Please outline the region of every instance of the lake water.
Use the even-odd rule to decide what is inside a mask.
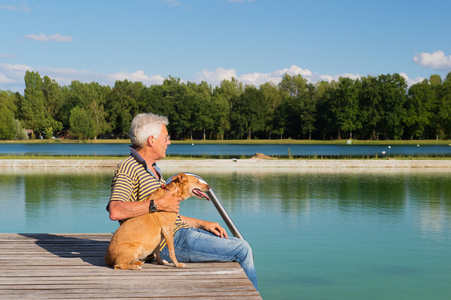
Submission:
[[[342,172],[271,172],[259,170],[255,172],[240,171],[198,172],[211,186],[228,211],[243,235],[253,248],[262,299],[451,299],[451,175],[449,171],[419,173],[412,171],[388,171],[373,173],[368,171]],[[116,231],[117,223],[109,220],[105,207],[108,200],[112,170],[104,171],[88,169],[79,169],[62,172],[31,168],[17,169],[0,169],[0,231],[7,233],[99,233]],[[194,198],[182,202],[182,214],[212,221],[220,221],[220,217],[211,202]],[[182,170],[166,170],[165,178]]]
[[[273,156],[287,156],[290,154],[294,156],[374,156],[407,155],[416,156],[420,155],[451,156],[451,146],[441,145],[424,145],[420,146],[412,145],[397,145],[393,146],[385,145],[301,145],[297,144],[285,145],[236,145],[214,144],[171,144],[168,148],[167,155],[200,156],[235,156],[239,158],[241,156],[251,156],[257,153],[262,153]],[[45,143],[39,144],[0,144],[0,154],[11,154],[22,155],[26,154],[41,155],[119,155],[129,155],[128,144],[102,144],[100,143],[82,144]]]

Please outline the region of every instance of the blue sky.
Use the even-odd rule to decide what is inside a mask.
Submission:
[[[451,1],[443,0],[378,0],[315,0],[143,0],[32,0],[24,1],[0,0],[0,89],[23,93],[25,70],[35,71],[52,78],[62,85],[69,85],[71,81],[92,82],[113,86],[116,80],[142,81],[146,86],[161,83],[169,76],[195,82],[206,81],[214,86],[224,79],[236,78],[243,83],[257,86],[268,81],[279,83],[283,74],[301,75],[313,83],[323,80],[336,80],[341,76],[356,78],[363,76],[399,73],[411,84],[438,73],[443,79],[451,69]]]

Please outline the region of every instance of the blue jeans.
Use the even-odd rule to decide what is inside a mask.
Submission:
[[[256,290],[258,290],[256,274],[253,259],[252,251],[248,243],[244,240],[231,237],[227,238],[221,238],[209,232],[200,229],[192,228],[182,228],[177,231],[174,236],[174,243],[175,253],[178,261],[183,263],[190,262],[208,262],[217,261],[226,262],[235,261],[239,263],[249,279],[253,284]],[[162,259],[171,262],[167,247],[164,247],[160,254]]]

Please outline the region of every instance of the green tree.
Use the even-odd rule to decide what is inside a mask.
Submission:
[[[332,106],[332,111],[334,115],[334,119],[337,125],[337,138],[341,140],[341,132],[349,132],[349,138],[352,139],[352,132],[361,127],[358,116],[359,113],[358,106],[358,98],[359,88],[358,81],[348,78],[341,77],[339,79],[338,88],[335,92],[334,97],[331,104]]]
[[[265,121],[269,106],[269,102],[263,97],[262,92],[253,86],[246,86],[244,93],[240,94],[235,104],[232,108],[230,113],[231,115],[231,129],[235,136],[239,138],[245,136],[249,139],[251,139],[253,133],[264,130],[266,123]]]
[[[405,117],[405,113],[404,109],[407,96],[407,84],[404,78],[398,74],[391,75],[378,75],[378,86],[381,100],[380,104],[383,111],[380,130],[383,134],[385,139],[401,139],[404,131],[404,127],[402,121]]]
[[[231,134],[231,111],[234,107],[238,101],[238,97],[243,93],[244,89],[242,84],[234,78],[232,76],[231,80],[224,79],[213,91],[214,105],[215,109],[221,109],[216,119],[216,124],[219,124],[218,133],[221,138],[227,137],[230,132]],[[224,100],[227,104],[227,109],[225,106]]]
[[[431,126],[434,132],[436,139],[445,138],[451,138],[451,72],[449,72],[441,85],[436,84],[431,86],[437,91],[437,95],[436,99],[433,104],[432,111],[432,115]]]
[[[224,96],[228,102],[233,104],[233,100],[235,100],[238,96],[244,92],[243,84],[238,81],[234,78],[232,76],[231,80],[227,80],[225,79],[221,82],[219,86],[214,89],[214,93],[216,94],[220,94]]]
[[[46,108],[44,104],[43,82],[38,72],[34,72],[26,71],[25,78],[25,84],[24,97],[20,105],[20,113],[19,115],[27,128],[31,129],[35,132],[38,137],[41,137],[46,124]]]
[[[16,135],[15,124],[14,115],[12,111],[5,106],[1,106],[0,109],[0,139],[3,140],[10,140],[14,139]]]
[[[127,80],[122,81],[116,81],[115,85],[107,95],[105,109],[109,116],[109,120],[112,129],[118,137],[127,137],[133,117],[139,113],[142,106],[139,102],[141,98],[141,93],[145,86],[140,82],[131,82]]]
[[[325,140],[335,135],[336,131],[337,133],[336,125],[333,120],[333,116],[331,104],[335,94],[336,89],[338,89],[338,83],[335,81],[330,82],[322,81],[316,84],[317,89],[317,93],[318,99],[316,107],[317,113],[317,117],[315,123],[315,127],[319,134],[319,138]]]
[[[202,132],[202,137],[205,141],[207,135],[207,131],[210,135],[214,128],[214,113],[212,99],[211,101],[212,91],[211,86],[204,81],[199,84],[197,84],[190,82],[187,83],[188,92],[187,96],[190,95],[189,97],[194,97],[194,109],[191,109],[193,113],[194,120],[192,120],[191,125],[194,131]]]
[[[79,139],[87,139],[95,137],[95,124],[90,112],[86,109],[82,108],[78,107],[73,108],[70,114],[70,133],[75,137]]]
[[[20,121],[16,119],[14,120],[15,130],[15,138],[13,139],[20,140],[27,140],[29,139],[28,135],[26,131],[23,127]]]
[[[195,91],[191,90],[185,85],[181,84],[184,90],[176,99],[174,104],[175,108],[175,113],[171,117],[176,128],[178,137],[193,139],[193,131],[198,130],[200,125],[197,121],[196,118],[201,110],[199,101],[198,96]]]
[[[96,140],[98,136],[105,133],[110,132],[111,128],[110,124],[106,121],[108,115],[107,112],[105,112],[103,104],[99,104],[96,99],[95,101],[91,102],[87,107],[90,112],[92,119],[94,123],[94,137]]]
[[[268,111],[266,115],[265,124],[265,133],[266,131],[270,140],[273,133],[279,136],[283,135],[283,128],[281,128],[281,123],[276,122],[276,113],[278,109],[282,102],[282,96],[277,86],[273,83],[266,83],[260,85],[260,89],[263,97],[263,101],[268,104]]]
[[[285,132],[291,137],[297,138],[301,137],[302,129],[302,110],[304,105],[303,102],[308,96],[307,80],[300,75],[292,76],[284,74],[281,81],[278,86],[282,99],[281,108],[279,116],[284,115],[284,120],[281,122],[285,124]]]
[[[16,97],[17,95],[9,91],[4,91],[0,90],[0,107],[5,107],[15,114],[17,113],[17,108],[18,98]]]
[[[297,98],[301,95],[306,93],[307,91],[307,80],[300,75],[291,76],[288,74],[284,74],[280,83],[279,84],[279,90],[289,94],[288,95],[292,98]]]
[[[308,139],[311,140],[313,131],[317,129],[315,128],[316,116],[316,109],[318,98],[317,100],[318,95],[317,94],[316,87],[312,84],[307,84],[307,93],[300,96],[300,107],[301,115],[300,113],[301,121],[301,131],[303,135],[308,135]]]
[[[219,93],[214,93],[212,97],[212,111],[216,113],[213,114],[213,129],[216,139],[220,139],[223,140],[225,134],[230,128],[230,109],[229,104],[225,96]]]
[[[42,89],[44,97],[44,100],[47,118],[55,119],[59,114],[64,103],[63,102],[64,100],[62,90],[58,83],[47,76],[44,76]]]
[[[384,113],[381,105],[380,104],[382,100],[380,92],[378,86],[378,79],[375,77],[369,76],[361,78],[361,87],[359,95],[359,101],[360,121],[362,124],[361,134],[361,138],[376,140],[378,140],[381,133],[380,130],[380,124]]]
[[[55,119],[59,117],[61,108],[63,107],[64,100],[61,88],[58,83],[54,80],[50,79],[48,76],[44,76],[43,87],[42,86],[44,96],[45,116],[44,130],[46,138],[51,139],[54,133],[55,132],[60,131],[63,127],[63,123]]]
[[[436,74],[432,74],[434,75],[431,75],[429,81],[432,86],[437,86],[441,84],[442,83],[442,79],[441,79],[440,75]]]
[[[405,115],[405,123],[411,139],[416,138],[420,138],[424,137],[425,131],[430,125],[431,120],[432,116],[432,106],[436,96],[434,91],[427,80],[424,80],[423,82],[415,84],[409,88],[408,97],[407,96],[406,107],[407,112]]]
[[[298,99],[290,97],[288,93],[282,93],[282,101],[277,110],[276,111],[276,117],[275,124],[281,128],[279,132],[281,135],[286,134],[287,137],[294,138],[300,138],[301,126],[300,107],[300,103]]]
[[[189,121],[191,118],[191,112],[184,110],[189,110],[189,106],[186,106],[182,103],[186,97],[188,90],[185,84],[181,83],[180,79],[169,76],[170,77],[164,80],[160,90],[160,97],[162,98],[157,100],[161,102],[157,105],[161,108],[162,114],[168,117],[170,124],[168,130],[170,134],[173,138],[184,138],[190,135],[190,126]],[[167,105],[167,108],[163,108],[162,105]]]
[[[87,108],[92,105],[95,107],[99,108],[103,105],[105,111],[107,99],[107,95],[109,95],[111,88],[108,86],[103,86],[95,82],[87,83],[82,83],[78,81],[72,81],[70,85],[62,88],[62,98],[64,98],[63,103],[57,118],[59,120],[62,122],[65,128],[69,128],[70,126],[69,122],[70,112],[77,106]],[[102,132],[98,134],[106,133]],[[108,123],[108,120],[105,121]]]
[[[149,112],[157,114],[164,116],[172,116],[175,110],[174,105],[174,100],[172,97],[168,97],[167,93],[167,89],[162,85],[153,85],[148,88],[145,87],[141,93],[139,101],[142,106],[141,110],[145,112]],[[171,124],[170,127],[174,127]],[[172,137],[174,135],[171,133]]]

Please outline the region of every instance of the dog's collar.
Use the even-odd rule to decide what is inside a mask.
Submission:
[[[163,184],[162,183],[161,188],[167,191],[169,191],[169,190],[165,184]]]

